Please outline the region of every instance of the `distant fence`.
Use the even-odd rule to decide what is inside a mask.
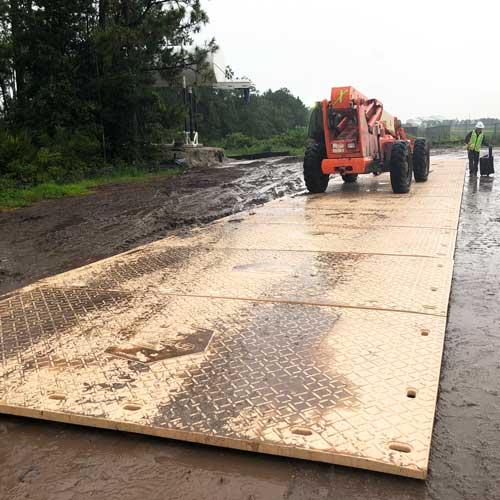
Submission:
[[[450,140],[455,141],[461,140],[465,141],[465,137],[474,127],[475,123],[469,123],[467,124],[459,124],[451,126],[450,135]],[[497,122],[493,124],[486,125],[484,131],[486,138],[487,138],[497,144],[500,143],[500,122]]]
[[[411,136],[424,137],[428,139],[435,144],[451,142],[464,142],[467,134],[473,129],[476,122],[472,121],[470,122],[458,123],[442,125],[423,127],[406,126],[404,127],[407,134]],[[500,121],[485,126],[485,136],[495,144],[500,144]]]

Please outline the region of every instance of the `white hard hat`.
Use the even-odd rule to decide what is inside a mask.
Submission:
[[[486,128],[485,127],[483,123],[484,122],[478,121],[475,127],[475,128],[482,129]]]

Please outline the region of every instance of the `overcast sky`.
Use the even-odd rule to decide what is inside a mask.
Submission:
[[[404,120],[420,116],[441,115],[449,118],[500,117],[500,2],[496,0],[464,1],[432,0],[370,0],[202,0],[211,22],[203,31],[202,38],[215,37],[224,54],[226,62],[235,70],[236,76],[249,76],[260,91],[287,87],[308,105],[328,97],[332,86],[353,85],[367,96],[381,100],[388,111]]]

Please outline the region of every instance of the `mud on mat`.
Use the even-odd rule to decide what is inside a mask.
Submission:
[[[340,184],[334,183],[327,195],[273,203],[185,235],[179,234],[126,253],[31,285],[0,299],[0,412],[125,431],[352,466],[418,478],[426,478],[439,378],[461,191],[457,187],[463,179],[463,163],[441,162],[425,187],[415,186],[407,199],[387,194],[387,176],[360,182],[361,192],[336,196]],[[331,209],[344,211],[352,226],[333,226],[324,220]],[[386,216],[387,225],[364,214],[372,209]],[[371,198],[362,193],[363,187],[378,190]],[[422,225],[413,215],[422,209]]]
[[[228,249],[216,249],[203,246],[181,247],[157,244],[131,253],[112,258],[42,281],[44,286],[68,288],[85,287],[92,289],[143,291],[152,290],[156,293],[165,294],[305,303],[388,310],[398,310],[446,316],[452,271],[452,260],[382,255]],[[391,283],[380,295],[380,284],[386,281]]]
[[[443,229],[456,229],[459,217],[459,210],[453,211],[442,211],[437,214],[435,210],[429,209],[417,211],[402,211],[391,209],[378,209],[368,208],[360,210],[349,207],[341,209],[326,209],[306,207],[284,207],[278,206],[270,207],[266,205],[257,211],[251,210],[234,215],[228,220],[235,225],[240,222],[278,224],[309,224],[313,221],[320,226],[331,225],[338,227],[371,227],[375,226],[410,227],[419,227]]]
[[[329,225],[325,226],[313,223],[305,224],[231,224],[218,222],[205,229],[192,231],[190,235],[179,238],[173,237],[164,240],[165,245],[186,247],[203,246],[218,248],[284,250],[327,252],[339,253],[341,252],[370,254],[453,258],[457,230],[421,227],[391,227],[387,226],[359,227],[342,227]]]
[[[90,290],[85,288],[69,290],[40,288],[3,301],[0,306],[3,347],[0,410],[5,412],[143,433],[361,467],[419,477],[424,475],[428,458],[445,318],[414,314],[244,301],[173,297]]]

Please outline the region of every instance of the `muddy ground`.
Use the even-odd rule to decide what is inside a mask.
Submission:
[[[98,498],[115,499],[241,499],[246,500],[273,499],[500,499],[500,179],[467,179],[465,186],[442,374],[431,458],[429,480],[423,482],[341,467],[206,447],[134,435],[0,416],[0,499],[48,499],[61,500]],[[174,179],[162,179],[150,183],[103,187],[89,197],[46,201],[25,209],[0,213],[0,295],[46,276],[73,268],[163,237],[176,228],[203,223],[285,194],[303,191],[300,160],[292,158],[232,163],[219,168],[190,171]],[[461,153],[447,153],[455,157]]]
[[[0,213],[0,294],[43,277],[71,269],[161,238],[174,229],[205,223],[242,210],[303,189],[299,159],[289,158],[242,162],[229,162],[217,167],[193,169],[173,178],[164,178],[153,182],[103,186],[92,196],[44,201],[25,209]]]

